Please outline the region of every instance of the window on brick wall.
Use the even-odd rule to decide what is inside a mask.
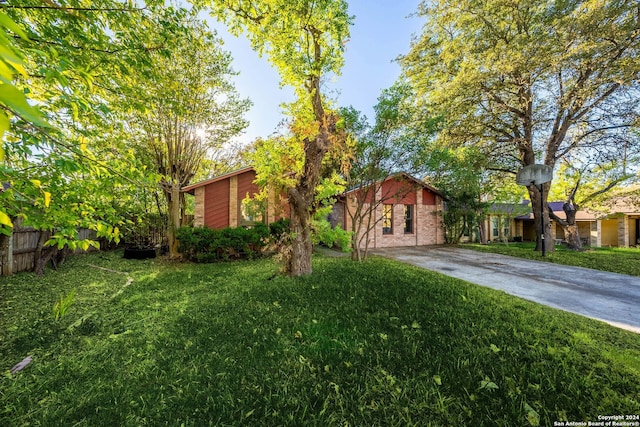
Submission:
[[[248,206],[246,203],[242,202],[240,204],[240,226],[249,226],[253,225],[258,222],[262,222],[264,215],[262,211],[258,209],[254,206]]]
[[[413,232],[414,205],[405,205],[404,208],[404,233],[407,234],[412,234]]]
[[[383,204],[382,220],[383,234],[393,234],[393,205],[387,204]]]

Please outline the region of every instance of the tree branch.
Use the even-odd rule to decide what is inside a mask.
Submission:
[[[62,47],[85,51],[99,52],[101,53],[112,54],[119,53],[125,51],[141,50],[147,52],[161,49],[165,47],[165,44],[152,47],[127,48],[107,49],[100,49],[83,46],[78,46],[70,44],[65,44],[58,42],[48,41],[31,37],[30,40],[34,42],[48,45],[52,45]],[[16,39],[20,39],[20,36],[12,36]]]
[[[549,217],[554,221],[566,227],[568,224],[566,220],[564,219],[563,219],[557,215],[555,213],[549,205],[548,207]]]
[[[140,12],[148,9],[146,6],[141,8],[103,8],[81,7],[73,7],[59,6],[52,2],[47,2],[51,6],[30,6],[12,5],[0,4],[0,8],[5,9],[37,10],[59,10],[67,12],[79,11],[98,12]]]

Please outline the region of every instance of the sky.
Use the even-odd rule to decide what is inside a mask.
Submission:
[[[341,76],[327,85],[328,93],[332,98],[337,99],[338,106],[352,106],[366,115],[371,123],[374,117],[373,108],[382,90],[391,86],[400,74],[400,66],[393,61],[400,55],[408,52],[412,35],[419,35],[423,20],[418,17],[408,17],[417,11],[420,0],[354,0],[349,2],[349,14],[355,16],[350,38],[346,48],[344,65]],[[234,80],[236,88],[242,97],[251,99],[253,106],[246,117],[251,122],[245,133],[238,139],[240,143],[248,143],[259,137],[265,138],[274,133],[284,117],[281,113],[280,103],[293,101],[293,91],[288,88],[280,89],[278,71],[270,65],[266,58],[260,58],[251,48],[247,39],[243,36],[237,38],[229,34],[222,25],[212,19],[208,19],[210,27],[215,28],[225,43],[224,48],[232,53],[233,59],[233,68],[240,73]]]

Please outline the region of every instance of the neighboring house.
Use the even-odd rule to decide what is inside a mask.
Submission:
[[[406,173],[399,173],[389,177],[382,182],[367,188],[357,188],[343,194],[334,207],[332,217],[334,225],[339,224],[346,230],[352,230],[352,218],[359,201],[363,203],[364,211],[370,211],[371,217],[362,218],[365,224],[371,224],[368,237],[368,249],[391,247],[443,244],[445,241],[442,221],[443,197],[436,189]],[[362,249],[366,243],[366,225],[361,229],[358,240]],[[376,190],[374,195],[372,189]]]
[[[281,217],[288,217],[288,202],[280,200],[277,205],[271,196],[261,217],[250,216],[242,202],[247,197],[252,198],[259,193],[259,188],[254,182],[256,175],[255,171],[251,166],[185,187],[182,191],[195,196],[195,204],[193,226],[205,226],[215,229],[250,225],[257,221],[261,221],[268,224],[277,220]]]
[[[517,224],[516,217],[526,213],[531,212],[527,202],[518,204],[514,203],[492,203],[488,208],[481,226],[485,229],[487,241],[506,241],[510,240],[521,241],[523,237],[522,231],[518,229]]]
[[[627,203],[623,199],[613,200],[606,212],[598,212],[591,210],[579,210],[576,214],[576,223],[578,227],[578,231],[584,245],[595,247],[609,246],[614,247],[625,247],[636,246],[640,244],[640,213],[637,207]],[[536,241],[536,231],[532,213],[515,217],[516,236],[522,236],[525,241]],[[552,221],[551,231],[556,242],[560,243],[564,238],[564,231],[560,225]],[[566,216],[562,208],[564,202],[549,202],[549,206],[557,216],[564,219]]]

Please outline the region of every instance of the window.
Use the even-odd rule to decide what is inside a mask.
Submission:
[[[405,205],[404,210],[404,233],[407,234],[412,234],[413,232],[413,218],[414,206],[412,205]]]
[[[254,224],[257,222],[262,222],[263,215],[259,207],[253,204],[249,205],[243,201],[240,205],[240,225],[245,226],[249,226]]]
[[[492,226],[492,231],[493,237],[499,237],[499,219],[494,217],[492,221],[493,227]]]
[[[511,234],[510,224],[506,221],[508,220],[504,220],[505,222],[503,230],[503,237],[504,237],[508,238]]]
[[[393,234],[393,205],[388,204],[384,204],[383,207],[382,218],[383,234]]]

